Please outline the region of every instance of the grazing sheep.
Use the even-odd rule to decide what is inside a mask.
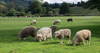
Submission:
[[[73,22],[73,20],[74,19],[70,18],[66,20],[69,22],[71,22],[69,21]]]
[[[84,42],[85,39],[87,43],[90,44],[91,35],[91,31],[89,30],[80,30],[82,31],[78,31],[74,37],[72,41],[72,43],[74,46],[78,43],[82,43],[81,42],[85,45],[86,45]]]
[[[31,26],[33,24],[36,24],[36,20],[32,20],[31,22]]]
[[[51,38],[51,40],[53,40],[52,37],[52,29],[48,27],[44,27],[40,29],[39,29],[37,33],[37,39],[40,43],[42,40],[47,40],[47,38]]]
[[[62,41],[62,40],[64,37],[64,36],[68,38],[68,44],[70,42],[71,34],[71,30],[69,29],[60,29],[60,30],[55,32],[54,35],[54,36],[59,38],[60,40],[60,44],[64,43]]]
[[[59,25],[61,21],[62,20],[58,19],[52,24],[54,25],[59,23]]]
[[[49,28],[51,28],[53,33],[56,31],[57,27],[56,25],[53,25]]]
[[[25,40],[30,34],[34,39],[36,32],[37,29],[34,27],[26,27],[24,28],[20,31],[18,35],[19,36],[19,40],[20,39],[24,38]]]

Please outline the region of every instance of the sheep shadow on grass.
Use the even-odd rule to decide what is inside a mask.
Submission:
[[[48,43],[44,43],[41,45],[45,45],[54,44],[59,44],[59,42],[50,42]]]

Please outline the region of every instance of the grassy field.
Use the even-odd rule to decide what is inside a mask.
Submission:
[[[4,17],[0,17],[0,53],[90,53],[88,52],[93,53],[100,53],[100,16],[71,16],[72,19],[73,17],[74,21],[75,22],[67,22],[66,19],[69,18],[71,17],[41,17],[39,18],[40,17],[34,18],[24,18],[12,17],[13,18],[9,17],[5,18],[7,17],[2,18]],[[75,46],[70,45],[73,43],[71,42],[68,45],[66,37],[65,39],[63,39],[64,44],[59,44],[59,39],[57,38],[53,38],[53,41],[52,41],[49,39],[48,41],[38,42],[37,41],[33,39],[31,41],[31,37],[27,37],[29,38],[26,40],[19,40],[17,35],[19,31],[23,28],[27,26],[31,26],[30,23],[32,19],[36,19],[37,20],[37,24],[35,25],[31,25],[37,27],[37,29],[40,29],[42,27],[47,27],[51,26],[54,21],[54,20],[58,19],[62,19],[60,20],[62,21],[60,25],[56,25],[58,26],[58,29],[57,30],[61,29],[65,29],[67,28],[71,29],[72,33],[72,36],[71,41],[72,39],[76,32],[83,29],[87,29],[91,30],[92,34],[91,43],[90,45],[82,45],[84,44]]]

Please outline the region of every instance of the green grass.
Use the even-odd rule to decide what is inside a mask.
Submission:
[[[41,17],[39,18],[40,17],[32,18],[24,18],[12,17],[13,18],[9,17],[5,18],[7,17],[2,18],[4,17],[0,17],[0,53],[90,53],[88,52],[93,53],[99,53],[100,51],[100,16],[71,16],[72,19],[73,17],[74,21],[75,22],[67,22],[66,19],[69,18],[71,17]],[[83,45],[74,46],[70,45],[73,43],[71,42],[68,45],[66,37],[65,39],[63,39],[64,44],[60,45],[62,44],[59,44],[59,39],[57,38],[52,38],[55,40],[51,41],[50,39],[47,41],[37,42],[37,41],[33,39],[31,41],[31,37],[27,37],[29,38],[26,40],[19,40],[17,35],[19,31],[23,28],[27,26],[31,26],[30,23],[32,19],[36,19],[37,20],[37,24],[35,25],[31,25],[37,27],[37,29],[40,29],[42,27],[47,27],[51,26],[54,21],[54,20],[58,19],[62,19],[60,20],[62,21],[60,25],[57,25],[58,27],[57,31],[58,30],[63,28],[64,29],[68,28],[71,29],[72,33],[72,36],[71,41],[72,39],[76,32],[83,29],[87,29],[91,30],[92,34],[91,43],[90,45],[85,45],[81,44]]]

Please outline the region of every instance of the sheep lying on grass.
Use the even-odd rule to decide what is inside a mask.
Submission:
[[[56,25],[53,25],[49,28],[51,28],[53,33],[56,31],[57,27]]]
[[[65,37],[69,38],[68,39],[68,44],[70,42],[71,34],[71,30],[69,29],[60,29],[60,30],[55,32],[54,35],[54,36],[59,38],[60,40],[60,44],[64,43],[62,41],[62,39]]]
[[[40,29],[39,29],[37,33],[37,39],[40,43],[43,39],[43,41],[49,39],[47,38],[51,38],[51,40],[53,40],[52,37],[52,29],[48,27],[44,27]]]
[[[86,45],[84,42],[85,39],[89,45],[90,43],[91,35],[91,31],[89,30],[80,30],[82,31],[78,31],[74,37],[72,41],[72,43],[74,46],[78,43],[82,43],[81,42],[85,45]]]
[[[26,27],[24,28],[20,31],[18,35],[19,36],[19,40],[20,39],[24,38],[26,41],[26,39],[30,34],[34,39],[36,32],[37,29],[34,27]]]
[[[59,25],[61,21],[62,20],[58,19],[52,24],[54,25],[59,23]]]
[[[74,19],[70,18],[66,20],[69,22],[71,22],[69,21],[73,22],[73,20]]]
[[[31,26],[33,24],[36,24],[36,20],[32,20],[31,22]]]

